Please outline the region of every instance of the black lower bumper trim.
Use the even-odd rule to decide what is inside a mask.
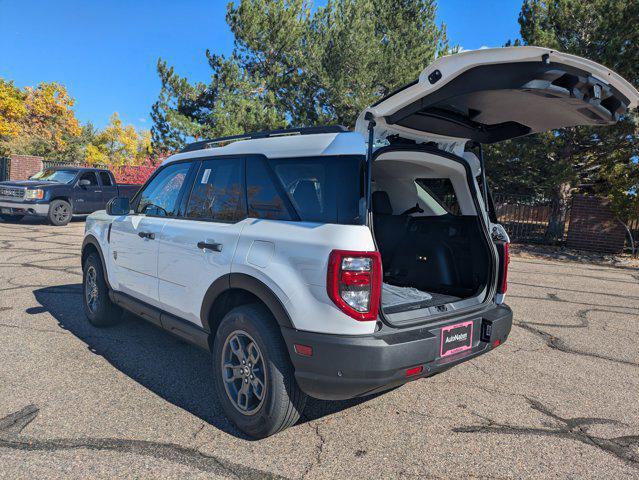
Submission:
[[[294,367],[296,379],[301,389],[312,397],[328,400],[341,400],[370,394],[389,389],[415,379],[433,375],[491,350],[495,342],[503,343],[507,338],[512,326],[512,310],[505,305],[493,305],[481,311],[432,325],[402,329],[385,328],[375,334],[363,336],[329,335],[282,328],[282,333],[287,344]],[[473,320],[472,349],[444,358],[440,358],[440,331],[442,326]],[[294,343],[313,347],[313,355],[308,357],[297,354],[293,347]],[[418,366],[424,367],[420,374],[406,377],[406,369]]]

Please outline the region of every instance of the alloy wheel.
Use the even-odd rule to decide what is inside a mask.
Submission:
[[[66,221],[68,218],[70,214],[70,210],[68,206],[63,204],[60,204],[55,207],[53,212],[53,216],[56,221],[61,223]]]
[[[97,282],[97,272],[94,266],[92,265],[87,268],[85,283],[85,298],[87,306],[92,313],[96,313],[98,306],[99,294]]]
[[[226,393],[234,407],[241,413],[245,415],[251,415],[258,411],[264,402],[266,391],[266,371],[263,356],[259,347],[253,338],[245,331],[238,330],[231,333],[227,338],[222,350],[222,377]]]

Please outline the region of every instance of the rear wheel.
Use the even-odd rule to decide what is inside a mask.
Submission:
[[[83,305],[86,317],[93,326],[100,327],[107,326],[115,324],[121,317],[121,309],[116,305],[111,302],[108,293],[108,287],[105,280],[102,264],[97,252],[89,254],[83,265]]]
[[[55,200],[51,202],[48,213],[47,218],[50,224],[56,226],[63,226],[69,223],[72,217],[72,207],[67,201],[63,200]]]
[[[238,428],[251,437],[262,438],[272,435],[296,423],[300,416],[306,401],[306,396],[298,387],[294,377],[294,370],[289,358],[287,349],[273,317],[262,305],[254,304],[238,307],[230,311],[223,319],[216,334],[213,347],[214,378],[218,398],[227,416]]]
[[[0,218],[4,221],[9,223],[13,223],[18,222],[25,216],[23,215],[16,215],[4,214],[0,214]]]

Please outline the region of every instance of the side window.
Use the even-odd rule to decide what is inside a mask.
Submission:
[[[282,188],[290,200],[301,221],[346,224],[356,224],[360,221],[359,216],[359,209],[360,199],[363,195],[362,186],[362,172],[361,163],[364,157],[325,157],[316,157],[268,159]]]
[[[112,183],[111,178],[108,172],[100,171],[102,172],[99,172],[100,179],[103,186],[112,186]]]
[[[179,194],[192,163],[176,163],[163,168],[151,181],[140,194],[138,204],[134,212],[145,214],[152,216],[173,216],[176,204]]]
[[[461,211],[453,185],[449,178],[424,178],[415,180],[418,186],[423,190],[422,194],[426,193],[426,196],[431,198],[447,211],[449,213],[455,215],[461,215]]]
[[[93,172],[86,172],[81,175],[81,176],[79,180],[87,180],[89,181],[91,186],[97,186],[98,184],[97,178],[95,173]]]
[[[247,185],[248,213],[249,217],[275,220],[292,220],[285,203],[278,191],[265,164],[263,159],[256,158],[247,160],[246,176]]]
[[[244,217],[242,182],[242,161],[236,158],[203,161],[194,182],[191,194],[187,205],[186,214],[187,218],[199,220],[208,220],[224,222],[234,222]]]

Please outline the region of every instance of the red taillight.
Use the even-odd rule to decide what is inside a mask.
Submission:
[[[509,251],[509,244],[504,242],[503,247],[503,251],[501,261],[501,280],[498,292],[502,294],[505,294],[507,290],[507,277],[509,264],[510,260]]]
[[[376,320],[378,315],[382,280],[381,258],[379,252],[365,252],[334,250],[330,252],[327,277],[327,293],[338,308],[351,317],[361,321]]]

